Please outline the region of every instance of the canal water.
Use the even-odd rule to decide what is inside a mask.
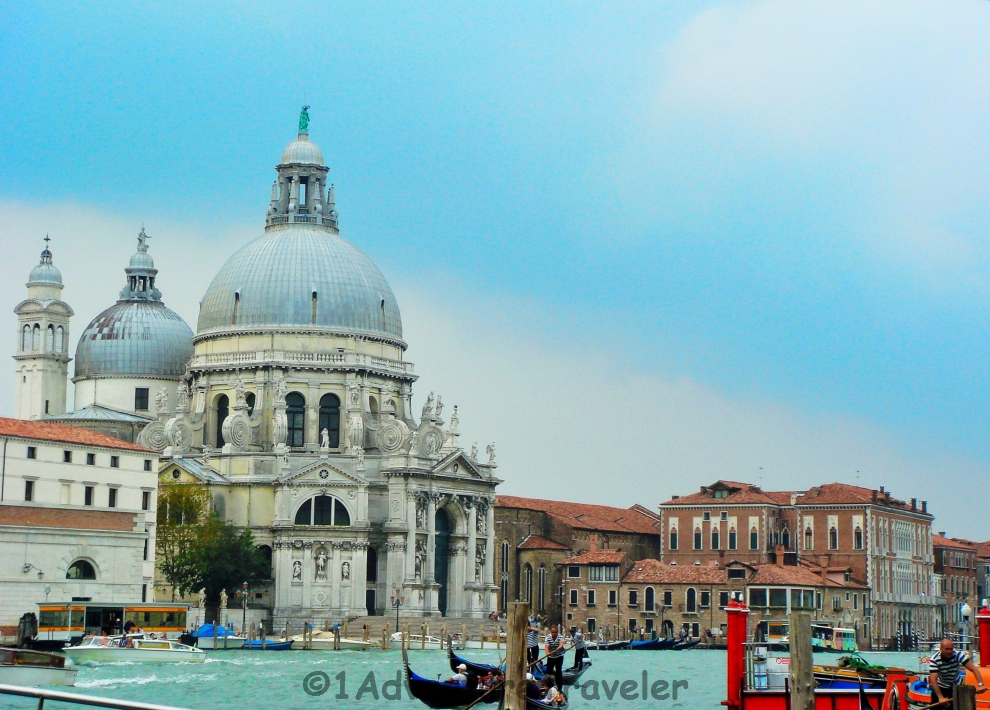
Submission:
[[[152,665],[127,663],[80,667],[75,688],[58,688],[71,692],[156,703],[198,710],[304,710],[318,708],[394,708],[398,710],[422,710],[426,707],[408,695],[401,678],[402,664],[400,651],[322,651],[261,652],[237,651],[209,652],[205,663]],[[571,708],[700,708],[717,710],[725,696],[726,652],[695,649],[681,652],[661,651],[619,651],[592,653],[593,667],[581,678],[582,688],[570,690]],[[409,653],[411,668],[422,677],[450,676],[445,651],[416,651]],[[919,654],[866,653],[864,657],[873,662],[917,670]],[[37,701],[0,695],[0,708],[37,708]],[[493,663],[499,660],[496,652],[474,651],[463,654],[473,660]],[[815,654],[816,663],[835,664],[837,655]],[[46,702],[46,709],[80,707]],[[677,684],[676,700],[672,691]],[[494,706],[477,706],[491,710]]]

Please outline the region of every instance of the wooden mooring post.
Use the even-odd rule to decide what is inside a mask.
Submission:
[[[953,691],[952,706],[952,710],[976,710],[976,687],[972,685],[964,685],[956,685]]]
[[[789,617],[789,637],[790,659],[789,675],[791,699],[790,710],[814,710],[815,705],[811,632],[811,616],[807,613],[792,613]]]
[[[506,689],[505,696],[505,710],[526,710],[526,635],[528,627],[529,611],[529,604],[522,602],[514,602],[509,604],[509,613],[507,621],[506,663],[505,680]]]

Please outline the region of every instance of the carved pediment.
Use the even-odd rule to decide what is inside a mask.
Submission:
[[[332,465],[325,460],[321,460],[305,466],[298,470],[279,477],[279,481],[290,486],[315,486],[319,487],[332,486],[366,486],[369,482],[363,477],[353,473],[346,472]]]
[[[430,470],[432,474],[471,479],[487,479],[471,460],[465,455],[463,451],[458,450],[452,452],[442,459]]]

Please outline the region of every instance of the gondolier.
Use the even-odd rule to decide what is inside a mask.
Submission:
[[[527,652],[527,664],[530,666],[539,660],[539,637],[536,620],[531,620],[526,638]]]
[[[571,669],[579,669],[583,663],[583,659],[587,657],[588,655],[583,635],[578,627],[574,627],[572,630],[572,643],[575,650],[575,654],[574,663]]]
[[[565,654],[566,638],[559,633],[558,627],[554,624],[546,636],[544,650],[547,657],[546,664],[546,675],[553,675],[557,688],[563,688],[563,663]]]
[[[944,702],[952,698],[955,686],[963,683],[965,675],[960,673],[961,667],[974,674],[978,684],[978,692],[984,692],[985,688],[983,676],[979,668],[974,665],[968,654],[962,651],[956,651],[950,639],[944,639],[941,643],[938,653],[933,654],[930,660],[930,668],[929,683],[936,697],[932,701]]]

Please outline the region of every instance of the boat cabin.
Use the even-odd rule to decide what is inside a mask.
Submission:
[[[59,604],[39,604],[38,640],[48,641],[77,639],[84,635],[106,635],[122,633],[124,624],[129,620],[146,632],[166,635],[176,638],[185,631],[189,604],[138,603],[124,604],[80,602]]]

